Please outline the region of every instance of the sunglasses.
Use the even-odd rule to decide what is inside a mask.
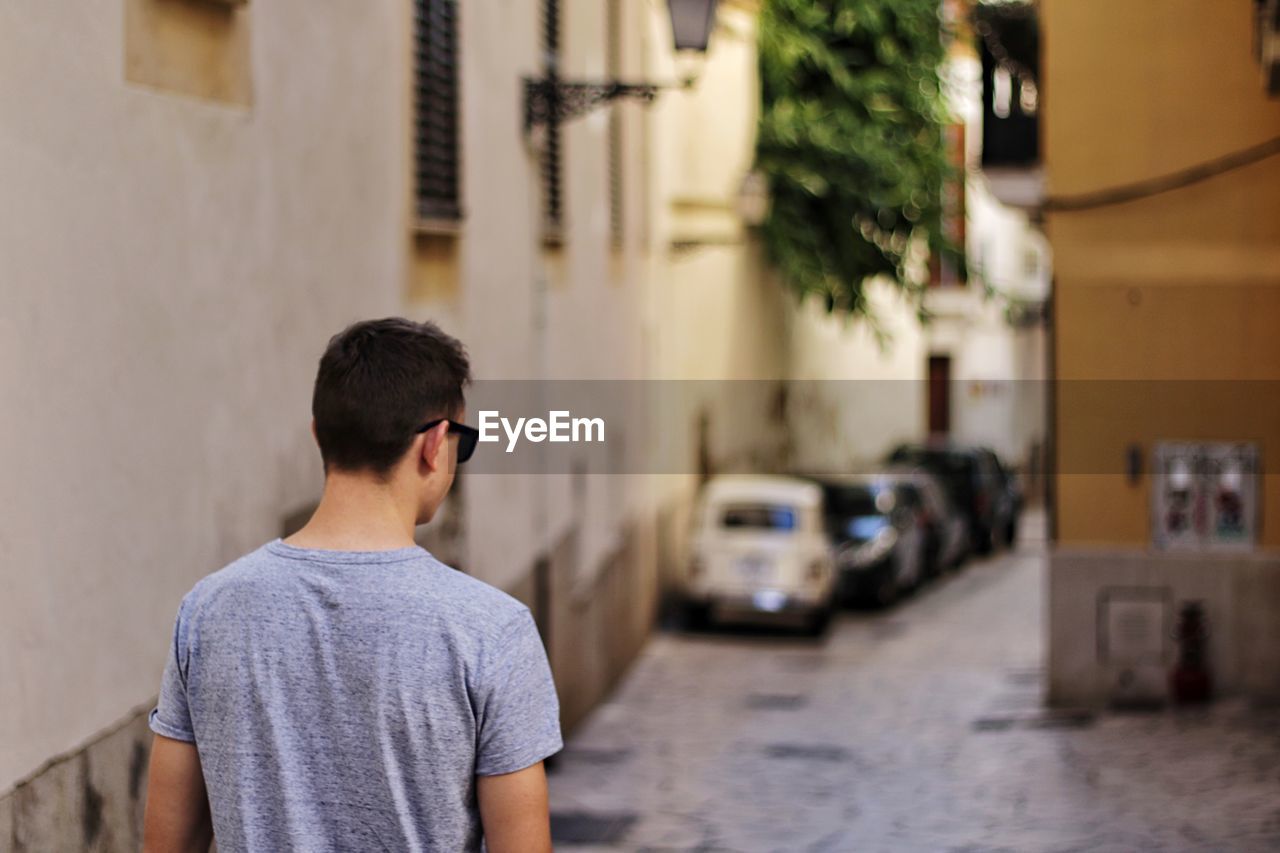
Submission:
[[[415,433],[423,433],[444,422],[448,422],[447,432],[457,435],[459,439],[457,454],[457,460],[458,464],[465,463],[473,455],[478,442],[480,433],[476,428],[463,424],[454,422],[446,418],[442,418],[428,422],[417,429]]]

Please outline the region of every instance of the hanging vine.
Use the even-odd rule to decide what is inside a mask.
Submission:
[[[829,311],[874,321],[865,293],[866,283],[879,276],[891,282],[920,307],[927,274],[918,254],[923,249],[940,254],[963,271],[961,254],[948,244],[943,231],[943,184],[950,176],[943,131],[947,115],[939,72],[945,53],[939,0],[763,0],[759,41],[762,101],[755,162],[769,185],[770,207],[762,228],[766,251],[788,285],[801,295],[816,294]]]

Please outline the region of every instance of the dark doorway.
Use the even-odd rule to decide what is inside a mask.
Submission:
[[[950,391],[951,357],[946,355],[931,355],[928,361],[928,428],[930,435],[947,435],[950,431],[951,421],[950,416],[951,400]]]

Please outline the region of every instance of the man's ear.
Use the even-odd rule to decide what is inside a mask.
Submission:
[[[316,423],[314,417],[311,422],[311,433],[318,445],[318,437]]]
[[[433,472],[443,467],[446,461],[441,454],[442,450],[446,450],[449,422],[443,421],[424,433],[421,452],[422,458],[428,469]]]

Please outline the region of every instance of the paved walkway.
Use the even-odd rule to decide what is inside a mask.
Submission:
[[[1244,851],[1280,849],[1280,714],[1224,702],[1204,711],[1092,716],[1047,714],[1042,707],[1044,549],[1034,542],[948,577],[888,614],[846,614],[820,643],[776,633],[746,631],[656,636],[613,700],[601,707],[570,741],[550,781],[558,849],[568,851],[932,851]]]

